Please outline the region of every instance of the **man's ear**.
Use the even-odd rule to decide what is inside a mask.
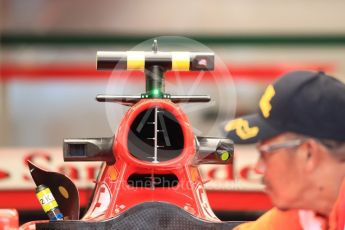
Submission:
[[[324,151],[316,141],[312,139],[309,139],[304,142],[303,147],[301,150],[302,152],[302,161],[303,159],[306,172],[311,172],[318,168],[319,167],[323,157],[323,152],[321,151]]]

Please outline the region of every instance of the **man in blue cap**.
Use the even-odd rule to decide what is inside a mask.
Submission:
[[[322,72],[302,71],[294,71],[284,75],[275,82],[267,87],[260,100],[258,112],[252,115],[246,116],[230,121],[225,127],[226,135],[236,143],[241,144],[258,142],[258,149],[260,153],[260,157],[256,165],[256,170],[263,174],[263,182],[266,186],[265,190],[272,200],[275,207],[256,221],[239,226],[237,229],[325,229],[345,230],[345,84],[334,78]]]

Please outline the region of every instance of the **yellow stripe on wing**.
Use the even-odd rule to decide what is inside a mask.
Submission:
[[[172,52],[172,70],[175,71],[189,71],[190,67],[190,53],[188,52]]]
[[[131,51],[127,52],[127,70],[144,70],[145,64],[145,53],[143,52],[136,52]]]

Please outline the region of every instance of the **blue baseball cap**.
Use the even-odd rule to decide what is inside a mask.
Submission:
[[[236,143],[240,144],[253,143],[273,137],[284,132],[293,132],[317,138],[345,141],[345,84],[323,72],[303,71],[294,71],[283,75],[272,84],[268,85],[260,100],[257,113],[251,115],[245,116],[229,121],[224,127],[227,136]]]

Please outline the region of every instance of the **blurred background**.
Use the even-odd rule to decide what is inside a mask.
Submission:
[[[255,111],[261,94],[268,83],[287,71],[298,69],[308,69],[328,72],[345,81],[345,0],[296,0],[284,1],[266,0],[258,1],[210,0],[170,1],[148,0],[144,1],[134,0],[121,1],[115,0],[84,1],[80,0],[59,1],[55,0],[0,0],[0,31],[1,35],[0,64],[0,208],[18,208],[21,212],[22,221],[42,215],[39,205],[34,196],[34,186],[28,177],[25,160],[29,159],[50,169],[64,172],[74,179],[81,190],[82,206],[86,206],[98,167],[95,163],[76,165],[64,164],[62,160],[62,139],[70,137],[105,137],[114,135],[115,130],[105,104],[97,103],[94,99],[96,94],[108,92],[110,74],[96,71],[95,66],[96,51],[101,50],[127,51],[150,39],[162,36],[180,36],[196,41],[197,47],[206,47],[214,52],[230,72],[229,79],[218,81],[205,78],[197,82],[191,80],[181,83],[171,80],[169,87],[173,90],[195,88],[195,94],[206,93],[211,95],[215,103],[209,106],[197,107],[186,112],[192,123],[203,134],[222,135],[221,127],[225,121],[239,115]],[[236,149],[236,159],[231,167],[205,166],[202,170],[203,177],[213,180],[206,184],[211,205],[223,219],[252,219],[272,206],[262,190],[258,176],[251,170],[257,156],[254,146],[241,146]],[[118,85],[112,91],[116,95],[139,93],[144,90],[144,77],[141,84],[127,79],[126,85],[118,78]],[[119,122],[127,109],[117,105],[118,117],[113,117]]]

